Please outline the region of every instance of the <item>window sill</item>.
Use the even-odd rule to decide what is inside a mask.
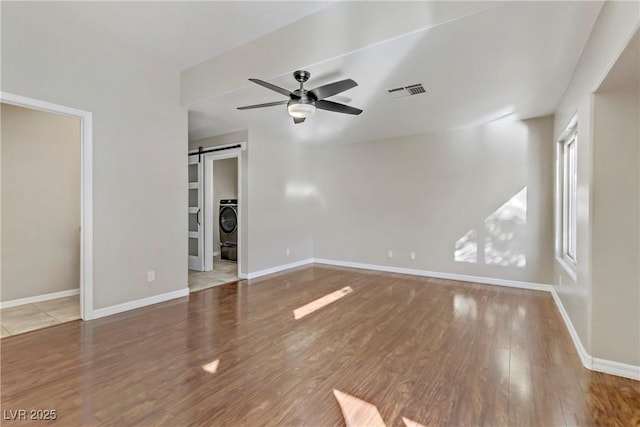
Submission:
[[[577,276],[576,265],[571,263],[570,263],[563,258],[559,256],[556,256],[556,260],[565,271],[572,279],[575,283],[577,280]]]

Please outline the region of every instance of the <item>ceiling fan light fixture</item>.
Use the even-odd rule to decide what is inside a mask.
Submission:
[[[301,118],[305,119],[314,115],[316,108],[313,103],[296,103],[292,102],[288,104],[288,112],[291,117],[296,118]]]

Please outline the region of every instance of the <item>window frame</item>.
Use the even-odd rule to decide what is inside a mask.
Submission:
[[[558,254],[562,260],[573,266],[577,266],[577,178],[578,132],[575,118],[564,133],[564,137],[560,141],[560,156],[561,154],[559,177],[561,179],[560,210],[560,253]]]

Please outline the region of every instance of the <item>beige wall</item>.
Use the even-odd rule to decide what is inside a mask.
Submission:
[[[79,119],[3,104],[1,108],[1,152],[2,164],[1,188],[2,206],[2,255],[1,302],[79,288],[80,262],[80,123]]]
[[[2,71],[2,90],[7,92],[92,112],[93,116],[94,307],[99,308],[187,288],[187,218],[184,212],[187,205],[187,116],[179,101],[179,74],[139,55],[104,41],[71,22],[63,32],[48,31],[49,19],[41,3],[7,2],[2,4]],[[148,284],[146,272],[156,270],[156,281]]]
[[[572,77],[560,102],[555,116],[554,141],[558,139],[573,115],[578,114],[578,140],[577,249],[578,262],[576,267],[577,279],[573,279],[558,262],[554,263],[554,284],[558,285],[556,290],[587,352],[591,354],[596,347],[595,342],[602,338],[601,333],[597,336],[593,333],[594,307],[595,301],[592,286],[592,242],[594,197],[592,184],[594,177],[592,171],[594,142],[592,133],[594,126],[592,95],[638,27],[640,19],[640,5],[636,2],[605,2]],[[619,332],[624,335],[632,331],[627,330]]]
[[[640,161],[640,44],[638,32],[636,34],[598,90],[594,100],[593,169],[592,266],[593,329],[592,356],[640,366],[640,266],[638,262],[640,255]]]
[[[313,149],[313,178],[316,206],[314,210],[314,257],[319,258],[540,283],[549,283],[552,279],[552,147],[549,143],[552,136],[552,119],[547,117],[523,122],[496,122],[483,126],[432,134]],[[416,252],[416,260],[409,259],[411,251]],[[393,258],[386,257],[389,249],[393,250]]]
[[[215,252],[220,252],[219,221],[219,207],[221,199],[237,199],[238,193],[238,178],[237,159],[231,159],[217,160],[213,162],[214,202],[213,212],[214,220],[214,242],[213,246]]]

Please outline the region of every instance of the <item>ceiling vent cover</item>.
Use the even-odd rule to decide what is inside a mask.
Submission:
[[[422,94],[427,92],[425,88],[423,87],[422,83],[419,83],[406,86],[389,89],[387,91],[389,95],[393,98],[402,98],[415,95]]]

